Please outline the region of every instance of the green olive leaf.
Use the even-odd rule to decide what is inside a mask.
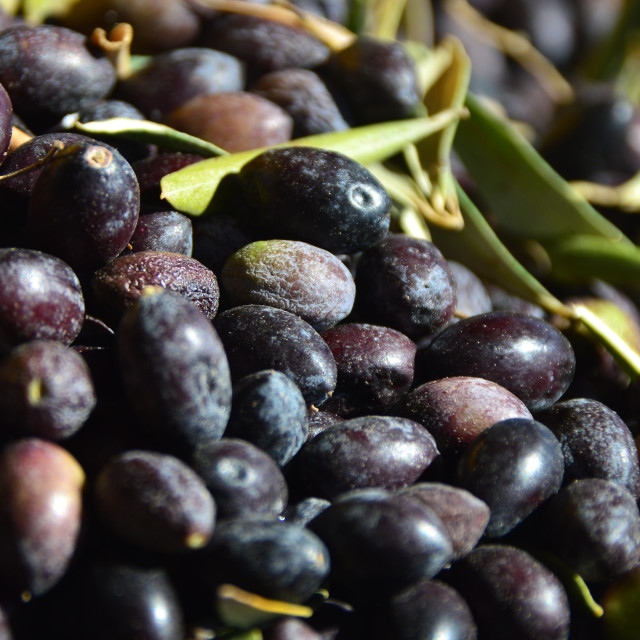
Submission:
[[[449,230],[438,227],[431,227],[433,242],[439,247],[446,257],[463,263],[480,276],[542,307],[550,313],[558,313],[564,316],[570,315],[568,308],[548,291],[537,279],[526,270],[510,252],[496,235],[484,217],[461,187],[457,185],[457,193],[464,219],[464,227],[460,230]]]
[[[608,239],[618,245],[632,243],[618,229],[601,215],[567,182],[551,168],[517,130],[503,118],[496,114],[479,99],[470,93],[465,101],[471,117],[460,120],[454,142],[454,147],[476,184],[479,193],[502,228],[518,236],[530,238],[542,242],[571,234],[590,234]]]
[[[623,0],[615,28],[609,30],[607,37],[597,46],[592,49],[582,66],[585,74],[591,79],[603,81],[618,77],[624,65],[630,44],[637,42],[638,29],[640,25],[640,2],[636,0]]]
[[[407,1],[401,25],[403,35],[406,40],[421,43],[432,47],[435,40],[435,20],[433,6],[431,0],[407,0]]]
[[[134,141],[157,145],[167,150],[196,154],[207,157],[227,155],[227,152],[213,144],[196,137],[184,133],[165,125],[149,121],[130,118],[117,117],[101,121],[95,121],[86,123],[74,122],[70,123],[71,128],[90,135],[108,135]]]
[[[632,380],[637,380],[640,376],[640,353],[634,349],[602,319],[585,305],[575,304],[571,306],[575,317],[605,346],[625,372],[629,375]]]
[[[381,38],[392,39],[396,38],[399,26],[406,6],[407,0],[377,0],[371,4],[367,16],[367,21],[365,25],[365,29],[368,34]]]
[[[297,139],[278,146],[312,146],[342,153],[365,165],[374,162],[383,161],[401,151],[406,145],[433,134],[460,117],[460,109],[440,112],[434,116],[369,125],[342,131],[316,135]],[[261,148],[200,161],[163,177],[161,181],[162,195],[176,210],[194,216],[202,215],[206,211],[221,180],[230,173],[237,173],[245,163],[265,150]]]
[[[584,282],[594,278],[599,278],[623,288],[635,287],[636,292],[640,287],[640,247],[631,243],[621,241],[616,242],[594,235],[577,234],[565,236],[542,244],[551,262],[551,275],[558,280],[570,280],[574,282]]]

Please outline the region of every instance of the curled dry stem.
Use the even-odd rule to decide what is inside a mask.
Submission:
[[[54,157],[58,157],[62,150],[65,148],[62,142],[58,141],[53,143],[52,148],[48,150],[46,154],[32,163],[13,172],[0,176],[0,182],[24,174],[42,167],[50,162]]]
[[[131,45],[133,38],[133,28],[131,24],[122,22],[115,25],[108,34],[103,28],[95,28],[90,37],[91,43],[98,47],[110,61],[114,68],[118,79],[120,80],[125,79],[131,75],[133,71],[131,63]]]

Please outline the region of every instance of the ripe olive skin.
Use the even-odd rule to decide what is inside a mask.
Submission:
[[[451,376],[472,376],[488,379],[506,388],[522,400],[532,412],[548,408],[564,394],[573,379],[575,368],[575,356],[572,346],[564,335],[552,325],[544,320],[520,313],[500,312],[489,312],[464,319],[447,327],[423,350],[418,352],[418,358],[431,380]]]
[[[272,237],[301,240],[335,253],[351,253],[372,245],[385,236],[389,229],[391,200],[382,185],[365,167],[344,155],[323,149],[299,146],[275,149],[264,152],[243,166],[238,175],[248,203],[255,208],[256,221]]]
[[[245,376],[262,370],[273,369],[283,372],[298,385],[308,406],[321,404],[334,392],[337,379],[337,370],[335,360],[328,346],[310,324],[288,311],[263,305],[241,305],[218,313],[214,323],[225,349],[234,382]]]
[[[276,518],[284,509],[288,501],[288,486],[284,476],[274,459],[261,449],[250,442],[226,435],[221,440],[199,447],[194,454],[191,465],[204,480],[215,501],[218,518],[243,517]]]
[[[406,496],[396,495],[390,491],[376,488],[350,491],[343,494],[311,521],[307,526],[319,536],[328,547],[332,564],[330,579],[333,593],[349,602],[376,602],[381,598],[385,598],[419,580],[432,578],[451,561],[453,553],[451,540],[444,526],[433,510]]]
[[[195,447],[220,439],[226,427],[231,407],[231,382],[228,363],[223,346],[209,319],[198,309],[180,294],[160,288],[150,288],[148,295],[143,295],[124,315],[116,336],[120,367],[124,380],[126,391],[140,421],[140,427],[160,446],[183,455],[189,455]]]
[[[385,40],[367,35],[363,35],[357,38],[348,46],[333,55],[327,66],[330,77],[343,91],[358,124],[396,120],[414,116],[420,103],[420,92],[415,63],[399,43]]]
[[[482,378],[459,376],[431,381],[418,386],[409,392],[401,404],[399,410],[401,414],[422,424],[434,437],[442,454],[456,456],[464,451],[474,440],[477,436],[496,422],[511,418],[532,418],[532,414],[521,400],[502,386]]]
[[[0,36],[0,81],[11,96],[14,108],[32,127],[51,125],[67,114],[78,111],[107,96],[116,83],[115,70],[107,58],[90,48],[84,35],[64,27],[51,25],[30,26],[23,24],[6,29]]]
[[[413,338],[429,335],[447,325],[452,319],[456,302],[456,285],[455,280],[442,253],[433,243],[401,234],[391,234],[363,252],[356,266],[356,298],[355,309],[364,321],[391,327]]]
[[[274,370],[266,370],[247,375],[234,383],[233,390],[232,409],[225,435],[249,441],[270,455],[279,466],[284,466],[302,447],[308,436],[306,403],[301,391],[294,381],[282,372]]]
[[[329,346],[335,358],[338,370],[338,381],[335,392],[324,408],[346,416],[368,412],[379,413],[389,410],[409,389],[413,381],[416,344],[402,333],[387,327],[359,323],[344,322],[322,333],[322,337]]]
[[[62,258],[78,271],[87,271],[100,267],[118,255],[127,245],[137,225],[140,206],[140,197],[137,179],[132,167],[115,148],[99,143],[88,146],[81,144],[68,146],[43,168],[33,187],[29,204],[28,223],[29,234],[38,247]]]
[[[265,240],[251,243],[232,254],[226,262],[221,274],[221,282],[225,291],[235,304],[263,304],[281,308],[296,314],[313,326],[319,332],[336,325],[350,313],[355,299],[355,284],[350,272],[341,260],[330,252],[305,242],[290,240]]]
[[[599,401],[586,398],[573,398],[558,402],[536,417],[544,424],[552,430],[561,443],[566,465],[565,480],[588,477],[599,477],[618,482],[629,490],[637,499],[640,495],[640,473],[637,448],[631,430],[617,413]]]
[[[103,267],[95,271],[92,278],[92,287],[95,298],[101,309],[108,317],[119,320],[126,309],[132,306],[142,293],[145,287],[156,285],[179,293],[188,299],[212,320],[217,313],[220,293],[217,278],[212,271],[193,258],[177,253],[148,250],[119,256]]]
[[[47,339],[59,341],[67,345],[72,343],[78,335],[84,323],[85,303],[79,279],[70,266],[55,256],[30,249],[14,248],[1,248],[0,253],[0,353],[16,345],[34,339]]]
[[[8,444],[0,454],[0,496],[2,503],[0,514],[0,581],[12,592],[40,595],[49,591],[62,579],[68,569],[77,546],[83,510],[82,496],[85,474],[77,460],[63,446],[38,438],[24,438]]]
[[[243,518],[239,517],[219,521],[211,541],[197,559],[200,567],[201,578],[206,588],[216,587],[221,584],[230,584],[263,597],[297,603],[306,601],[324,582],[330,570],[330,557],[326,547],[319,537],[307,528],[286,522],[270,519]]]
[[[486,537],[496,538],[506,535],[545,501],[559,491],[564,473],[564,459],[559,441],[547,427],[537,421],[519,418],[500,421],[483,431],[464,452],[457,466],[457,483],[485,502],[490,507],[490,517],[485,533]]]
[[[570,613],[567,595],[559,579],[544,565],[527,552],[509,545],[480,545],[464,558],[454,564],[446,579],[465,599],[478,626],[479,637],[489,637],[496,640],[507,640],[513,638],[536,640],[543,638],[551,640],[565,640],[569,637]]]
[[[255,77],[267,72],[294,67],[299,68],[311,68],[323,63],[329,58],[330,52],[327,46],[305,29],[254,16],[230,13],[221,15],[210,22],[203,35],[203,44],[217,50],[226,52],[240,59],[246,64],[249,85]]]
[[[389,416],[363,416],[340,422],[328,427],[305,444],[295,459],[296,471],[311,495],[332,499],[345,491],[370,487],[378,487],[386,489],[396,489],[412,484],[438,456],[438,450],[432,436],[421,425],[408,419]]]
[[[178,553],[200,548],[206,544],[213,534],[216,518],[215,503],[202,478],[190,467],[174,456],[146,450],[129,450],[110,459],[101,469],[94,486],[94,503],[102,519],[110,529],[125,540],[142,549],[153,550],[169,553]]]
[[[48,340],[31,340],[12,349],[8,355],[0,361],[0,411],[6,428],[16,435],[35,436],[56,441],[65,439],[73,435],[85,424],[96,404],[96,392],[89,369],[84,359],[77,351],[56,341]]]

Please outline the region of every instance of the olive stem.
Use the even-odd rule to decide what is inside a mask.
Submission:
[[[100,49],[109,60],[115,69],[118,80],[127,79],[133,72],[131,61],[131,45],[133,38],[133,26],[127,23],[118,23],[111,30],[108,35],[104,29],[100,28],[95,28],[90,37],[91,42]]]
[[[562,104],[572,102],[574,98],[574,91],[571,85],[545,56],[537,50],[526,36],[492,22],[486,18],[469,4],[467,0],[446,0],[447,12],[458,21],[475,28],[475,34],[514,59],[534,76],[548,95],[556,102]]]

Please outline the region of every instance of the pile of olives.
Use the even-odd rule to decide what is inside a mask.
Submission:
[[[303,136],[410,118],[421,113],[420,80],[414,60],[400,42],[362,34],[337,51],[310,31],[249,12],[209,8],[204,1],[77,2],[73,11],[36,25],[8,13],[0,20],[0,496],[0,639],[129,640],[354,640],[625,639],[636,634],[640,583],[640,468],[637,445],[640,389],[600,346],[569,330],[544,309],[484,279],[426,239],[406,234],[398,225],[397,202],[370,169],[342,153],[288,142]],[[95,122],[117,117],[161,123],[233,153],[266,147],[220,183],[211,207],[200,217],[171,209],[158,188],[163,177],[204,158],[149,142],[73,131],[68,122]],[[530,30],[533,43],[563,71],[597,35],[587,2],[473,2],[485,15],[509,28]],[[526,117],[525,98],[506,97],[517,84],[507,67],[489,77],[479,48],[471,87],[489,87],[515,117]],[[123,74],[92,29],[132,24],[135,65]],[[580,289],[558,288],[558,296],[598,296],[620,306],[640,333],[640,313],[633,298],[603,281]],[[304,0],[292,5],[346,26],[355,9],[348,0]],[[556,26],[576,27],[562,48],[538,23],[543,6]],[[631,152],[604,168],[617,176],[638,170]],[[453,29],[443,3],[432,2],[438,30]],[[568,159],[557,146],[547,153],[560,171]],[[544,130],[544,109],[531,124]]]

